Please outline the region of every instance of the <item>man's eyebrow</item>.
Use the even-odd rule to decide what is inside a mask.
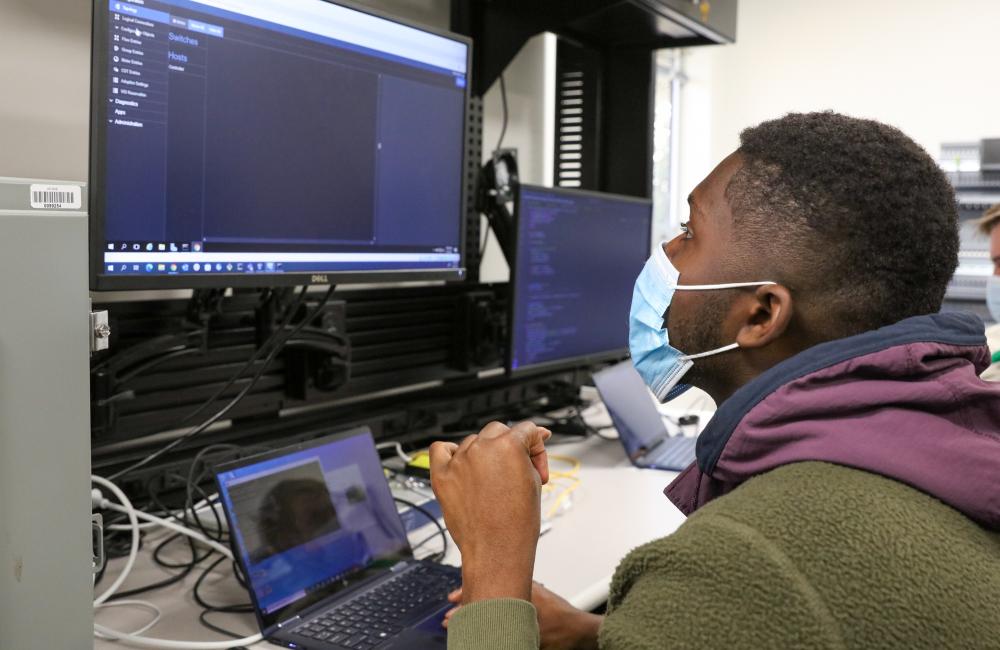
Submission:
[[[688,219],[692,220],[696,212],[700,212],[700,206],[698,202],[694,193],[692,192],[687,196],[687,201],[689,208],[689,212]]]

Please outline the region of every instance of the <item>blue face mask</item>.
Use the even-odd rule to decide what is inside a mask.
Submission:
[[[714,350],[688,355],[670,346],[668,333],[665,324],[665,315],[676,290],[694,291],[726,289],[777,284],[769,281],[704,285],[678,285],[679,273],[670,261],[662,244],[656,248],[640,273],[635,283],[630,313],[629,347],[634,366],[659,401],[665,402],[681,394],[691,386],[677,383],[692,366],[694,359],[710,356],[737,348],[738,344],[734,343]]]
[[[993,275],[988,278],[987,287],[987,306],[994,321],[1000,323],[1000,276]]]

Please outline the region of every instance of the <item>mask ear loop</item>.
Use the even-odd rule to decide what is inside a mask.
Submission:
[[[685,355],[680,359],[687,360],[692,360],[710,356],[730,351],[739,348],[739,344],[734,342],[734,343],[712,350],[700,353],[689,355]]]
[[[696,285],[676,285],[674,290],[684,290],[688,291],[705,290],[720,290],[738,288],[758,286],[776,285],[778,283],[771,281],[760,281],[758,282],[745,282],[718,284]]]
[[[719,290],[748,287],[774,285],[778,283],[771,281],[760,281],[756,282],[749,282],[718,284],[704,285],[679,285],[675,286],[675,290],[685,290],[689,291],[702,290]],[[730,351],[739,348],[739,343],[734,343],[712,350],[696,354],[686,355],[680,358],[689,361],[714,355]]]

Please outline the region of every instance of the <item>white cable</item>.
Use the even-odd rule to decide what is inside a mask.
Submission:
[[[102,608],[132,606],[145,608],[154,614],[154,618],[144,626],[130,633],[133,635],[140,635],[154,626],[162,618],[162,611],[154,604],[146,601],[138,600],[117,600],[119,601],[108,602],[95,606],[95,608]],[[101,638],[112,638],[100,634]]]
[[[391,448],[394,448],[398,457],[407,463],[412,462],[413,457],[407,454],[403,449],[400,442],[396,441],[389,441],[376,444],[376,450]]]
[[[161,518],[133,508],[132,511],[137,517],[156,524],[187,536],[219,552],[229,559],[234,559],[232,551],[229,547],[206,537],[199,532],[176,523],[167,519]],[[118,505],[105,500],[101,505],[101,507],[125,513],[125,509]]]
[[[99,490],[93,494],[94,505],[99,508],[113,510],[127,514],[132,532],[132,542],[128,560],[122,572],[108,590],[94,601],[95,608],[101,606],[118,588],[130,572],[135,561],[139,544],[139,528],[138,519],[143,519],[188,536],[218,551],[231,560],[233,555],[230,549],[205,537],[200,533],[170,521],[135,509],[126,495],[116,485],[104,478],[92,475],[92,481],[107,488],[118,498],[122,505],[114,504],[102,496]],[[227,650],[235,646],[249,645],[263,641],[263,635],[257,634],[245,638],[216,642],[203,642],[181,641],[139,636],[147,627],[135,633],[126,633],[95,623],[94,628],[95,636],[103,636],[121,641],[134,646],[152,648],[168,648],[184,650]]]
[[[191,506],[196,514],[214,509],[214,505],[209,504],[207,499],[203,499]],[[130,530],[132,526],[125,524],[112,524],[105,527],[106,530]],[[155,522],[146,522],[138,525],[140,530],[146,530],[160,526],[160,524]],[[182,515],[186,511],[178,511],[165,519],[173,521],[179,521]]]
[[[260,633],[241,639],[232,639],[224,641],[210,642],[182,641],[139,636],[125,633],[94,623],[95,634],[99,633],[137,647],[178,649],[179,650],[228,650],[234,647],[251,645],[263,641],[263,637]]]
[[[127,513],[132,531],[131,542],[129,553],[124,569],[107,590],[94,600],[94,606],[100,605],[113,595],[129,575],[135,563],[139,546],[139,531],[137,517],[137,512],[124,492],[113,483],[99,476],[91,475],[91,481],[106,488],[118,498],[122,505],[112,504],[100,495],[98,500],[102,503],[98,507],[106,507]],[[99,489],[93,496],[97,497],[100,493]]]

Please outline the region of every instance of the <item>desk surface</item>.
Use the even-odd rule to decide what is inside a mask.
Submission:
[[[611,577],[618,563],[632,548],[671,533],[685,518],[663,495],[662,490],[676,474],[672,472],[638,469],[629,464],[618,441],[593,437],[586,440],[551,445],[549,453],[580,459],[579,486],[572,494],[572,507],[551,520],[551,527],[539,540],[534,578],[582,609],[593,609],[606,600]],[[137,597],[157,605],[163,611],[163,618],[143,635],[181,640],[218,641],[227,638],[200,625],[197,618],[201,610],[194,601],[190,590],[201,570],[197,569],[183,580],[168,588]],[[202,595],[216,605],[247,602],[247,594],[234,579],[229,563],[224,562],[205,580]],[[150,613],[129,607],[99,609],[95,617],[98,622],[123,631],[138,629],[150,620]],[[123,589],[162,580],[167,574],[152,562],[149,549],[155,547],[155,537],[150,537]],[[209,614],[211,622],[236,632],[249,635],[258,631],[252,614]],[[116,560],[109,564],[108,576],[101,582],[106,587],[125,561]],[[422,540],[434,529],[429,525],[411,533],[411,542]],[[94,648],[104,650],[122,648],[122,644],[96,639]],[[460,565],[460,555],[452,543],[444,562]],[[177,542],[175,560],[184,558],[186,545]],[[434,540],[426,545],[429,552],[440,549],[439,542]],[[274,648],[268,643],[259,643],[251,648]]]

